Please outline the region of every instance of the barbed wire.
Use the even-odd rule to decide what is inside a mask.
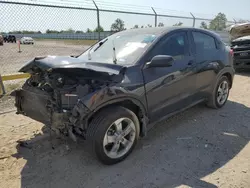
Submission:
[[[94,6],[93,0],[78,1],[76,0],[24,0],[26,1],[20,0],[3,0],[1,1],[10,2],[30,3],[37,4],[42,4],[53,5],[79,7],[87,8],[96,9],[95,4]],[[104,9],[111,10],[118,10],[130,12],[137,12],[139,8],[141,10],[139,12],[144,13],[153,13],[151,7],[149,6],[144,5],[126,4],[122,4],[115,2],[109,2],[101,0],[95,0],[95,1],[97,5],[100,10]],[[166,9],[162,8],[154,7],[155,10],[157,14],[164,14],[176,16],[183,16],[193,18],[190,14],[190,12],[181,10]],[[197,18],[206,20],[209,19],[213,19],[217,15],[211,14],[209,14],[194,12],[191,13]],[[227,20],[234,22],[238,20],[248,20],[250,19],[235,18],[231,16],[230,15],[230,19]]]

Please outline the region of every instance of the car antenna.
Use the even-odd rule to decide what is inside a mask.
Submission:
[[[113,60],[114,64],[117,64],[116,51],[115,47],[114,40],[112,41],[113,45]]]
[[[90,51],[92,50],[92,46],[88,51],[88,60],[91,60],[91,55]]]

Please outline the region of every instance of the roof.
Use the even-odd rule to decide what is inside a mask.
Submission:
[[[130,29],[119,32],[122,33],[149,33],[159,35],[159,34],[168,32],[175,29],[184,28],[182,27],[152,27],[148,28],[144,28]]]
[[[209,33],[212,34],[216,35],[216,33],[211,31],[199,28],[189,27],[177,26],[173,26],[171,27],[158,27],[144,28],[132,29],[126,30],[119,32],[119,34],[126,33],[134,33],[134,34],[138,33],[143,34],[143,33],[148,34],[148,33],[156,35],[160,35],[165,34],[168,32],[181,29],[187,29],[199,31],[204,31]]]

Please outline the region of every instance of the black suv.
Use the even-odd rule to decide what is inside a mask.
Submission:
[[[95,153],[99,160],[106,164],[114,164],[123,160],[131,153],[139,137],[145,136],[148,130],[159,121],[169,117],[174,114],[202,102],[213,108],[221,108],[226,102],[234,79],[233,59],[230,49],[226,47],[218,35],[206,30],[191,28],[172,27],[170,28],[158,28],[132,29],[116,33],[95,44],[79,56],[60,57],[56,56],[38,57],[32,60],[20,69],[20,72],[30,73],[31,77],[26,82],[20,90],[16,90],[12,94],[16,99],[17,113],[25,115],[43,123],[59,134],[66,135],[75,140],[79,138],[86,138],[88,148]]]
[[[9,36],[4,36],[4,42],[11,43],[16,43],[16,37],[13,35],[7,35]]]

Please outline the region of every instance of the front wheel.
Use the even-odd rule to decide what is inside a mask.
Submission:
[[[139,125],[139,121],[136,115],[131,111],[127,109],[120,106],[114,106],[100,112],[91,122],[87,131],[86,139],[91,149],[102,163],[107,165],[111,165],[122,161],[131,153],[135,146],[139,137],[139,131],[140,127]]]
[[[214,108],[219,108],[223,107],[226,103],[229,95],[230,87],[230,83],[227,77],[226,76],[222,76],[218,82],[215,89],[208,102],[208,106]]]

